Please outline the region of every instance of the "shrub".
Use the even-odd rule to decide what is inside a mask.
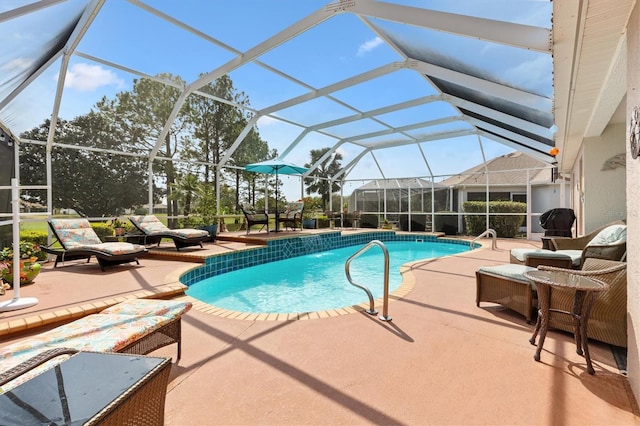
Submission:
[[[178,222],[180,228],[186,228],[197,229],[202,227],[206,224],[204,220],[199,214],[195,214],[179,219]]]
[[[47,232],[41,231],[35,231],[31,230],[29,231],[22,231],[20,234],[20,240],[29,242],[35,244],[39,246],[46,246],[48,241],[48,236]],[[39,251],[36,255],[39,261],[43,261],[47,259],[47,252]]]
[[[28,231],[20,231],[20,241],[27,241],[36,244],[40,246],[47,245],[48,237],[47,232],[41,231],[35,231],[32,230]]]
[[[19,259],[25,260],[34,257],[41,261],[47,259],[47,254],[41,251],[39,243],[24,239],[21,239],[19,243]],[[0,261],[7,262],[13,261],[14,253],[13,246],[8,246],[3,248],[0,252]],[[45,239],[45,245],[46,243],[46,237]],[[1,280],[0,283],[1,286]]]
[[[114,230],[112,226],[110,224],[101,222],[96,222],[98,223],[91,223],[91,226],[102,241],[104,241],[106,236],[110,236],[114,235]]]
[[[506,201],[489,201],[489,228],[494,229],[498,237],[513,238],[517,235],[521,224],[526,216],[526,203]],[[479,235],[486,230],[486,202],[482,201],[468,201],[463,204],[463,210],[465,213],[465,222],[468,234],[473,235]],[[506,215],[494,216],[493,213],[524,213],[516,215]],[[479,213],[477,214],[468,214],[470,213]]]
[[[317,227],[320,228],[328,228],[329,226],[329,221],[326,215],[321,215],[316,218],[317,220]]]

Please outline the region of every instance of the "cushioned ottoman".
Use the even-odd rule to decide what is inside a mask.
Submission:
[[[510,254],[510,263],[530,266],[535,267],[542,265],[552,266],[569,269],[574,268],[579,268],[581,262],[582,250],[562,250],[562,252],[543,249],[535,249],[523,248],[521,249],[511,249]]]
[[[502,265],[481,267],[476,272],[476,304],[479,308],[481,302],[487,302],[496,303],[513,310],[525,316],[527,323],[531,322],[533,312],[536,308],[534,302],[535,284],[523,275],[526,271],[531,271],[536,270],[536,268],[524,265],[516,264],[506,264]]]

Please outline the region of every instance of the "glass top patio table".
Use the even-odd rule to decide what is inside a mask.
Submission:
[[[587,334],[589,317],[595,296],[598,292],[606,290],[609,286],[605,283],[591,278],[572,273],[568,271],[535,270],[526,272],[524,276],[534,281],[537,287],[539,309],[538,318],[530,343],[535,345],[539,333],[539,338],[534,356],[535,361],[540,361],[541,354],[548,329],[550,311],[568,315],[572,317],[574,326],[574,337],[576,345],[576,352],[585,358],[587,372],[591,375],[595,374],[590,357]],[[573,305],[571,312],[550,308],[551,292],[552,287],[570,290],[574,290]]]
[[[80,352],[38,375],[0,395],[0,424],[10,424],[21,425],[42,424],[57,425],[84,424],[98,415],[129,391],[156,374],[170,363],[170,358],[166,358],[106,353]]]

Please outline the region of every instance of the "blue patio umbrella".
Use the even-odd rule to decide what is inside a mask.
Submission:
[[[278,174],[296,175],[300,175],[304,173],[308,170],[306,167],[301,166],[278,159],[274,159],[245,165],[245,170],[252,172],[267,174],[275,174],[276,178],[276,188],[275,192],[276,198],[276,215],[278,211]],[[277,219],[276,221],[276,228],[277,226]]]

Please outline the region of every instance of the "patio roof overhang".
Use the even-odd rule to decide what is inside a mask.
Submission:
[[[556,136],[556,145],[559,149],[558,165],[561,172],[569,172],[574,165],[584,138],[600,135],[607,125],[614,123],[625,123],[626,75],[626,28],[635,0],[621,0],[614,3],[604,0],[590,0],[574,2],[554,2],[554,18],[553,31],[555,91],[554,110],[555,122],[558,129]]]
[[[411,1],[344,0],[332,3],[310,1],[285,17],[277,8],[267,8],[280,19],[278,25],[269,25],[253,42],[242,40],[243,33],[217,33],[215,26],[193,19],[195,5],[184,4],[181,11],[168,6],[132,1],[45,0],[20,6],[19,0],[0,13],[0,34],[18,30],[36,35],[38,28],[31,23],[56,14],[57,24],[47,38],[37,37],[28,45],[18,44],[1,57],[2,67],[23,59],[26,65],[0,76],[0,122],[7,131],[19,131],[24,105],[19,98],[51,69],[59,73],[49,113],[53,127],[47,144],[55,144],[55,121],[68,110],[63,101],[73,65],[81,61],[136,78],[146,78],[177,86],[182,92],[148,156],[154,158],[187,96],[204,96],[245,109],[253,117],[218,165],[225,166],[255,124],[274,122],[286,129],[277,147],[280,157],[296,162],[311,149],[330,145],[330,152],[310,168],[308,175],[334,151],[342,151],[346,164],[341,175],[344,179],[367,158],[372,158],[382,178],[389,175],[379,159],[379,152],[411,146],[422,171],[402,177],[437,175],[438,160],[428,148],[432,143],[440,150],[465,150],[456,141],[474,137],[480,144],[480,156],[475,162],[486,161],[483,144],[492,141],[550,163],[558,161],[561,170],[570,170],[583,137],[601,132],[620,104],[625,90],[618,77],[623,73],[624,27],[634,0],[619,0],[614,8],[605,0],[582,2],[524,2],[520,5],[548,16],[548,23],[533,25],[520,16],[510,20],[498,9],[484,12],[470,2],[460,2],[458,13],[417,6]],[[96,40],[108,24],[127,38],[126,17],[113,18],[114,11],[124,10],[175,31],[212,51],[196,67],[197,77],[184,76],[184,87],[158,76],[176,72],[169,62],[146,70],[142,62],[126,63],[112,49],[100,48]],[[372,43],[384,45],[384,52],[371,56],[365,65],[347,67],[325,46],[306,44],[316,40],[309,35],[326,28],[340,36],[353,34],[352,45],[368,37]],[[254,99],[266,100],[249,107],[201,91],[202,87],[226,74]],[[295,87],[296,96],[279,95],[268,82],[243,88],[246,74]],[[300,61],[317,51],[322,61],[303,66]],[[330,77],[313,70],[349,68]],[[540,77],[533,83],[522,75],[540,70]],[[291,45],[302,46],[301,57],[291,56]],[[548,154],[553,145],[561,149],[557,159]],[[218,23],[225,18],[226,8],[219,7]],[[126,49],[137,49],[135,37]],[[597,48],[596,56],[583,53]],[[509,2],[495,1],[506,8]],[[498,69],[494,62],[505,61]],[[607,20],[597,18],[606,12]]]

